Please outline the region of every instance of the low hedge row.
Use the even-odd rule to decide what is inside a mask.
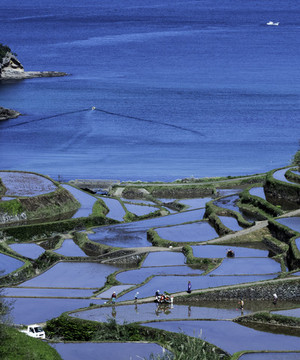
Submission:
[[[295,168],[293,169],[289,169],[285,174],[285,176],[287,179],[288,180],[295,183],[300,184],[300,175],[296,174],[297,173],[293,172],[298,170]]]
[[[283,212],[279,207],[275,206],[267,201],[260,197],[256,196],[250,194],[248,189],[239,194],[240,198],[240,202],[242,205],[245,204],[249,204],[257,208],[257,213],[261,215],[261,217],[276,217],[282,214],[283,214]]]
[[[182,251],[186,258],[186,264],[192,265],[196,265],[207,272],[211,271],[212,270],[221,264],[222,260],[223,259],[217,258],[199,258],[194,256],[191,246],[187,245],[182,248]]]
[[[50,236],[56,233],[61,233],[68,232],[72,230],[81,230],[87,228],[98,226],[107,225],[118,223],[116,220],[110,219],[103,216],[93,216],[86,218],[77,218],[53,222],[27,225],[5,228],[2,229],[2,233],[4,237],[12,237],[20,242],[24,242],[30,240],[35,240],[45,238]]]
[[[137,324],[127,324],[119,325],[114,318],[105,323],[102,323],[68,317],[64,314],[57,318],[49,321],[48,320],[45,329],[47,337],[55,339],[59,338],[62,341],[117,341],[121,342],[128,341],[142,341],[158,343],[168,348],[175,356],[175,358],[181,358],[184,353],[186,358],[193,360],[208,359],[206,360],[228,359],[228,354],[216,347],[198,338],[192,338],[182,333],[173,333],[162,330],[149,327],[144,327]]]

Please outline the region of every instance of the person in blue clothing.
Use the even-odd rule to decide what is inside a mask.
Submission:
[[[188,288],[187,292],[190,293],[191,293],[192,286],[191,281],[188,281]]]

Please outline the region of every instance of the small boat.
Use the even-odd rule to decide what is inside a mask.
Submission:
[[[280,22],[276,22],[270,21],[266,23],[266,25],[273,26],[277,26],[281,23]]]

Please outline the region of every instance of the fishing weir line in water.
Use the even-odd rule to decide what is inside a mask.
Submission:
[[[177,129],[175,130],[186,131],[195,134],[199,135],[202,137],[206,136],[205,135],[199,131],[176,125],[167,123],[165,122],[161,122],[133,116],[128,115],[109,111],[102,109],[97,108],[94,106],[91,108],[87,108],[79,110],[71,111],[57,114],[37,119],[34,119],[10,125],[4,128],[4,129],[8,129],[20,126],[29,124],[33,122],[37,122],[67,115],[71,115],[73,114],[91,111],[98,111],[98,112],[113,116],[129,119],[141,122],[146,122],[152,124],[161,125],[172,128]]]

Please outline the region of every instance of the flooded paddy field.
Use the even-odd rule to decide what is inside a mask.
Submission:
[[[87,194],[87,193],[69,185],[61,185],[72,194],[81,205],[80,209],[73,215],[73,218],[87,217],[92,214],[93,207],[94,205],[97,200],[97,198],[91,195]]]
[[[11,171],[0,171],[0,177],[6,189],[5,196],[22,196],[31,197],[51,192],[56,190],[57,186],[53,182],[47,178],[37,174],[23,172]]]
[[[80,360],[84,359],[95,360],[99,360],[99,354],[101,354],[101,360],[111,360],[112,358],[120,360],[137,360],[149,358],[151,354],[163,356],[164,350],[161,346],[156,344],[144,343],[123,343],[112,342],[108,343],[55,343],[50,345],[55,348],[64,360]]]
[[[285,177],[285,173],[290,169],[286,168],[284,169],[278,170],[273,173],[273,178],[277,180],[289,183],[293,184],[292,183],[292,182],[286,179],[288,178]]]
[[[71,316],[82,319],[104,322],[109,318],[113,318],[120,324],[131,322],[139,322],[156,320],[201,319],[211,319],[220,320],[233,319],[241,315],[241,310],[239,309],[236,301],[229,301],[207,302],[196,301],[188,304],[158,304],[153,302],[141,304],[137,303],[129,305],[116,304],[111,306],[102,306],[98,308],[76,312],[72,312]],[[243,316],[258,311],[273,310],[275,305],[270,302],[254,301],[246,301]],[[284,307],[292,306],[292,303],[284,303]]]
[[[9,245],[12,250],[25,257],[32,258],[30,259],[35,259],[39,257],[45,251],[43,248],[36,244],[30,243],[26,243],[28,244],[13,244]]]
[[[51,289],[43,288],[28,288],[14,287],[12,288],[4,288],[3,295],[10,297],[27,297],[50,298],[90,298],[93,294],[93,290],[77,289],[57,289],[49,288]]]
[[[62,255],[67,256],[72,256],[87,257],[87,256],[81,249],[78,245],[76,245],[72,239],[65,239],[61,247],[58,249],[53,251],[55,252]]]
[[[116,266],[97,263],[95,261],[94,263],[60,262],[42,274],[19,285],[23,287],[60,288],[91,288],[95,289],[100,288],[105,284],[106,277],[110,274],[122,268]]]
[[[294,217],[292,217],[280,218],[276,219],[276,221],[283,225],[284,225],[295,231],[300,232],[300,217],[298,216]]]
[[[143,324],[146,326],[162,329],[174,332],[180,332],[182,331],[190,336],[196,337],[200,337],[230,353],[231,354],[238,351],[246,350],[255,350],[300,351],[300,338],[292,335],[274,334],[274,333],[255,330],[230,321],[192,321],[176,321],[154,322]]]
[[[122,222],[125,214],[125,211],[120,202],[116,199],[105,197],[98,197],[101,199],[105,202],[106,205],[109,209],[107,216],[108,217],[115,220]]]
[[[94,233],[88,235],[89,239],[95,242],[111,246],[120,247],[147,247],[152,245],[147,239],[147,230],[154,227],[173,225],[181,224],[190,221],[202,220],[205,210],[201,209],[202,210],[194,210],[172,215],[166,216],[145,220],[129,223],[102,227],[93,229]]]
[[[264,193],[264,188],[262,187],[254,187],[250,189],[249,192],[252,195],[263,198],[265,200],[266,200],[265,191]]]
[[[165,251],[161,252],[152,252],[148,254],[142,265],[142,267],[164,266],[179,265],[183,265],[185,262],[185,256],[180,252],[176,252]]]
[[[268,258],[224,258],[221,264],[217,269],[214,270],[209,274],[214,275],[242,275],[249,274],[247,275],[268,274],[279,274],[281,271],[281,264],[272,259]]]
[[[241,360],[299,360],[300,356],[300,352],[258,352],[254,353],[250,353],[241,355],[238,359]]]
[[[42,323],[46,321],[56,317],[60,315],[64,312],[87,307],[92,303],[97,304],[103,304],[105,300],[101,300],[93,299],[92,301],[89,299],[63,299],[29,298],[4,298],[12,303],[12,308],[10,314],[11,319],[14,324],[25,324]]]
[[[194,257],[211,258],[226,258],[228,249],[234,250],[235,258],[247,258],[251,257],[255,258],[259,257],[268,258],[269,250],[265,250],[243,247],[232,246],[216,245],[199,245],[195,246],[192,246]]]
[[[277,314],[287,316],[295,317],[299,318],[300,316],[300,307],[296,308],[287,310],[273,311],[274,314]]]
[[[153,276],[181,275],[188,276],[193,276],[200,275],[205,271],[198,269],[194,268],[184,265],[179,266],[151,267],[145,267],[138,269],[125,271],[121,273],[117,274],[116,279],[121,282],[124,283],[139,284],[145,281],[147,277]]]
[[[138,216],[141,216],[149,214],[158,210],[159,208],[157,207],[145,205],[131,204],[125,204],[125,206],[129,212],[130,212]]]
[[[4,275],[14,271],[24,265],[24,262],[21,261],[10,256],[6,255],[0,253],[0,269],[1,275]]]
[[[233,231],[239,231],[243,229],[238,223],[238,222],[235,218],[228,216],[219,216],[220,219],[223,224],[228,228]]]
[[[162,238],[170,241],[179,242],[201,242],[213,239],[218,237],[218,235],[214,228],[206,221],[202,221],[189,224],[173,226],[162,228],[155,229],[158,235]]]
[[[204,208],[207,202],[211,201],[212,199],[211,197],[207,197],[205,198],[200,198],[184,199],[180,199],[179,202],[187,207],[189,210],[201,208]]]

